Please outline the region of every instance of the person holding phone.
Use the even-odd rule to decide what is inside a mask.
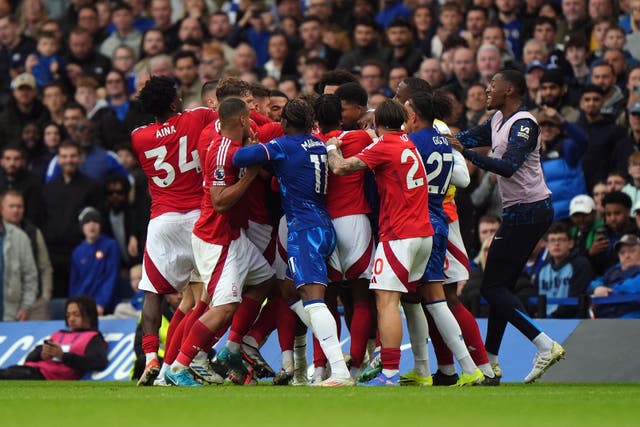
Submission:
[[[98,315],[95,301],[90,296],[78,296],[69,299],[66,304],[65,311],[65,322],[68,329],[63,329],[54,333],[40,345],[36,346],[27,356],[25,364],[10,366],[4,369],[0,369],[0,380],[77,380],[90,371],[98,371],[106,368],[108,363],[107,350],[108,346],[102,335],[98,330]]]

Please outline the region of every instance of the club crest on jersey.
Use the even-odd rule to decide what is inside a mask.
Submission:
[[[214,172],[214,178],[219,181],[224,180],[225,176],[224,166],[219,166]]]
[[[156,131],[156,138],[159,138],[164,137],[168,135],[175,134],[176,130],[174,126],[172,125],[173,126],[169,126],[161,128]]]

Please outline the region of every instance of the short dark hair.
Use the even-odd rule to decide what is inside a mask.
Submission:
[[[387,25],[386,29],[389,29],[395,27],[401,27],[409,29],[407,30],[412,30],[412,27],[408,20],[402,17],[396,17]]]
[[[429,83],[421,78],[409,76],[402,80],[402,83],[404,83],[410,92],[424,91],[428,92],[432,92],[433,90]]]
[[[632,201],[628,194],[618,191],[613,191],[615,192],[610,192],[605,195],[602,201],[602,206],[604,207],[608,204],[617,204],[621,205],[630,210],[632,206]]]
[[[222,127],[230,120],[245,112],[247,113],[249,112],[249,108],[245,102],[238,98],[233,97],[225,99],[221,102],[218,108],[220,122]]]
[[[597,67],[606,67],[610,69],[613,75],[614,74],[615,76],[615,71],[613,67],[610,63],[606,62],[603,60],[599,60],[594,63],[592,67],[592,71]]]
[[[492,214],[488,214],[481,216],[478,221],[478,224],[483,223],[496,223],[500,224],[502,223],[502,219],[500,216]]]
[[[572,239],[570,228],[563,222],[556,222],[552,224],[551,225],[547,232],[547,236],[551,234],[565,234],[571,241]]]
[[[271,90],[269,94],[269,97],[277,97],[286,98],[288,101],[288,96],[283,92],[279,90]]]
[[[318,17],[314,15],[306,15],[308,16],[304,16],[300,22],[300,26],[306,23],[311,22],[316,22],[320,25],[322,25],[322,22],[319,17]]]
[[[131,6],[123,1],[118,1],[111,9],[112,14],[120,10],[128,10],[129,12],[133,12],[133,10]]]
[[[400,130],[402,126],[407,119],[407,113],[403,106],[396,101],[388,99],[384,101],[375,109],[374,116],[376,126],[384,127],[393,130]]]
[[[181,50],[174,54],[172,60],[174,67],[176,66],[178,61],[181,59],[187,58],[191,58],[192,59],[195,66],[199,66],[199,61],[195,53],[191,51],[187,50]]]
[[[557,31],[557,24],[555,20],[546,16],[540,16],[538,17],[537,17],[534,24],[534,28],[540,25],[547,24],[548,24],[553,28],[554,32]]]
[[[368,96],[365,90],[359,83],[355,82],[351,82],[340,85],[336,91],[335,94],[340,100],[361,106],[366,107],[368,100]]]
[[[481,6],[473,5],[467,9],[466,17],[467,15],[468,17],[469,12],[473,11],[480,12],[484,15],[485,19],[489,19],[489,15],[487,9]]]
[[[177,91],[175,81],[169,78],[156,76],[152,76],[145,84],[138,95],[138,99],[142,106],[143,110],[156,117],[164,115],[168,113],[172,102],[174,102],[177,96]]]
[[[82,151],[82,149],[79,143],[69,139],[66,139],[62,141],[58,147],[58,151],[59,150],[63,148],[75,148],[80,154]]]
[[[581,91],[581,97],[587,93],[593,93],[593,92],[597,93],[602,96],[604,96],[604,92],[602,88],[600,86],[590,83],[584,86]]]
[[[512,84],[516,92],[516,96],[523,96],[527,91],[526,81],[523,73],[517,70],[507,69],[499,72],[503,77],[507,81]]]
[[[8,151],[18,151],[23,158],[24,158],[26,154],[23,148],[23,147],[16,143],[11,143],[2,148],[2,149],[0,153],[1,156],[5,156],[3,155]]]
[[[339,86],[343,84],[353,82],[357,82],[356,77],[351,73],[346,70],[340,69],[329,71],[323,75],[319,83],[319,89],[322,94],[326,86]]]
[[[220,80],[218,79],[214,79],[208,81],[203,84],[201,91],[201,98],[204,99],[205,95],[217,89],[217,86]]]
[[[260,83],[254,82],[256,83],[251,83],[250,86],[251,92],[254,97],[257,97],[262,98],[269,97],[270,91],[270,90]]]
[[[438,118],[441,119],[450,116],[452,109],[451,101],[443,92],[437,91],[416,91],[410,97],[410,103],[412,108],[415,112],[422,120],[431,121]]]
[[[124,175],[120,174],[110,174],[105,178],[104,182],[104,186],[105,192],[113,183],[118,183],[122,185],[125,194],[128,194],[131,188],[131,185],[128,179]]]
[[[333,94],[323,94],[315,101],[314,108],[315,114],[318,124],[321,128],[327,126],[339,126],[342,118],[342,110],[340,98]]]
[[[288,101],[282,111],[281,117],[281,121],[286,121],[292,128],[309,133],[313,127],[314,121],[314,113],[312,108],[306,101],[299,99],[293,99],[295,100]]]
[[[87,113],[85,107],[80,104],[74,101],[70,101],[72,102],[68,102],[63,108],[63,111],[70,110],[80,110],[82,113],[85,117]]]
[[[362,17],[356,21],[353,27],[353,31],[355,32],[355,29],[359,26],[365,26],[370,28],[379,33],[380,31],[380,26],[372,19],[368,17],[366,18]]]

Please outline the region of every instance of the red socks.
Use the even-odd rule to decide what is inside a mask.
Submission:
[[[277,302],[277,312],[275,318],[278,333],[278,337],[281,351],[294,350],[294,344],[296,325],[296,315],[294,311],[290,309],[287,303],[282,297],[279,296],[273,299]]]
[[[147,334],[142,336],[142,347],[145,354],[150,353],[157,353],[159,348],[159,336],[156,334]]]
[[[188,335],[193,325],[208,309],[208,304],[200,300],[195,307],[188,313],[183,321],[185,324],[185,332],[183,336],[183,341]]]
[[[243,297],[233,318],[228,340],[239,344],[242,343],[242,339],[254,323],[260,311],[261,304],[262,303],[248,297]]]
[[[399,369],[400,360],[401,356],[401,352],[400,348],[381,348],[381,357],[382,365],[383,369],[395,370]]]
[[[475,318],[462,303],[459,303],[451,310],[461,329],[465,343],[475,364],[479,366],[489,362],[484,344]]]
[[[177,328],[186,315],[185,313],[178,309],[174,314],[170,321],[167,331],[165,348],[168,348],[171,342]]]
[[[181,345],[184,338],[185,325],[187,324],[186,320],[183,320],[177,327],[174,333],[172,338],[165,347],[166,348],[164,362],[168,364],[172,364],[175,360],[180,350]],[[182,314],[184,318],[188,317],[188,313],[187,315]]]
[[[276,327],[277,317],[279,306],[278,297],[273,298],[269,298],[266,305],[262,309],[257,319],[251,328],[247,335],[255,339],[259,346],[264,342],[269,335]]]
[[[175,360],[185,366],[189,366],[193,359],[200,350],[208,351],[207,345],[211,342],[214,333],[207,328],[203,323],[198,320],[195,321],[183,344],[180,353]]]
[[[371,307],[368,301],[358,301],[353,303],[353,312],[350,331],[351,335],[351,341],[350,352],[352,360],[352,365],[359,368],[363,363],[367,345],[368,337],[370,332],[372,319]]]

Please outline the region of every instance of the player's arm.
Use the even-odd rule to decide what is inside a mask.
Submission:
[[[236,204],[246,192],[254,178],[258,175],[261,166],[255,165],[256,166],[247,167],[244,176],[235,183],[233,185],[227,186],[224,181],[214,181],[210,189],[211,200],[215,211],[222,214],[226,212]]]
[[[332,172],[337,175],[344,175],[358,171],[368,169],[367,164],[362,160],[354,156],[346,159],[344,158],[338,148],[340,141],[336,138],[332,138],[327,141],[327,148],[328,164]]]
[[[257,164],[263,164],[271,160],[275,160],[283,157],[284,153],[277,142],[271,142],[266,144],[262,143],[246,146],[239,149],[234,155],[232,161],[233,161],[233,165],[239,168]]]
[[[452,184],[459,188],[465,188],[469,185],[470,181],[470,176],[466,162],[463,155],[459,152],[453,149],[453,166],[451,180],[451,184]]]
[[[474,148],[478,147],[491,146],[491,117],[482,124],[462,132],[456,134],[454,137],[449,135],[447,137],[454,146],[455,144],[454,140],[465,148]]]
[[[506,150],[501,158],[497,158],[486,156],[465,148],[462,151],[463,156],[479,167],[486,170],[508,178],[512,176],[526,160],[529,154],[536,148],[538,139],[539,129],[533,120],[529,119],[522,119],[515,122],[510,129],[508,145]]]

